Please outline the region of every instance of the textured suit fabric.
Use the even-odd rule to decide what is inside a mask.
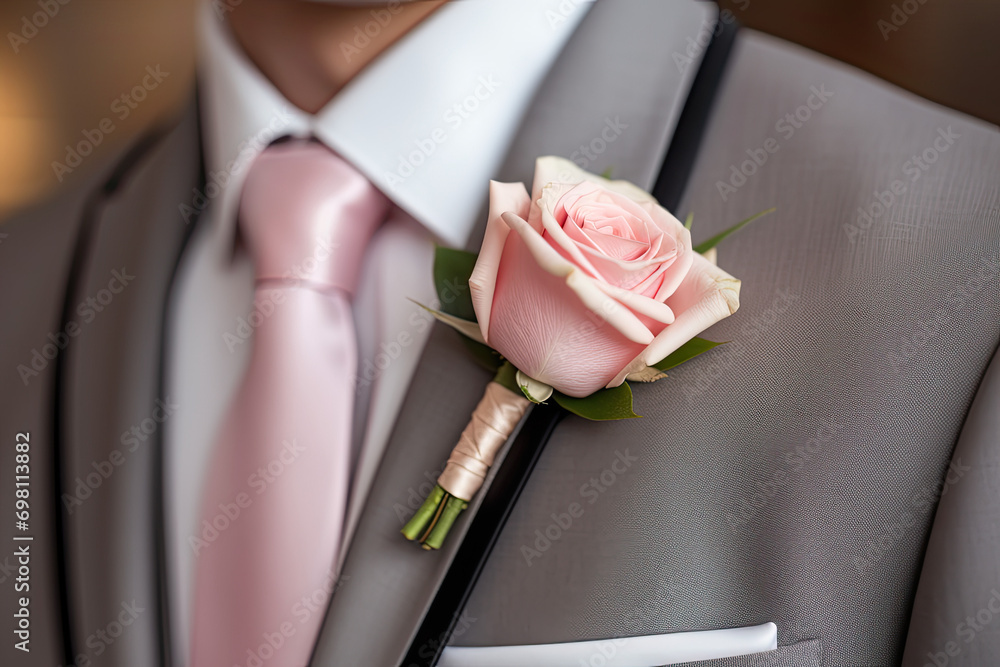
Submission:
[[[846,67],[747,30],[735,48],[680,215],[693,210],[695,242],[774,204],[779,211],[722,244],[718,262],[743,282],[741,310],[706,333],[707,338],[733,342],[670,372],[667,380],[634,389],[638,420],[600,424],[569,418],[557,428],[501,537],[466,610],[476,621],[454,642],[459,645],[525,644],[776,623],[782,645],[813,638],[823,641],[823,665],[891,665],[901,659],[923,552],[934,514],[935,488],[948,470],[953,447],[1000,334],[998,271],[1000,137],[991,126],[951,114]],[[858,236],[849,227],[896,179],[906,187]],[[770,140],[779,147],[729,191],[718,187]],[[906,165],[950,129],[959,138],[940,142],[934,162],[911,182]],[[585,510],[567,529],[557,523],[574,501]],[[807,119],[796,127],[784,119],[788,112]],[[613,468],[621,452],[632,466]]]
[[[903,665],[919,667],[927,663],[947,661],[948,665],[970,666],[1000,664],[1000,501],[1000,357],[994,357],[963,428],[953,456],[954,468],[941,479],[941,501],[936,513],[913,608]]]

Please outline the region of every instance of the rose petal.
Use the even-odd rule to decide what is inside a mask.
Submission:
[[[490,181],[490,199],[488,221],[481,250],[469,282],[471,297],[483,338],[488,341],[488,333],[496,280],[503,249],[509,229],[500,216],[509,211],[522,216],[526,215],[530,204],[530,198],[523,184],[519,183],[504,183]]]
[[[498,275],[491,328],[491,344],[520,371],[569,395],[579,397],[587,396],[605,385],[646,346],[629,340],[613,327],[601,320],[581,301],[567,284],[565,277],[551,274],[541,267],[519,233],[510,233],[506,241],[501,269]]]
[[[598,287],[607,294],[638,314],[643,315],[663,324],[672,324],[675,320],[675,316],[672,310],[668,305],[637,293],[597,281]]]
[[[736,312],[739,306],[739,295],[740,281],[712,264],[699,254],[691,253],[693,257],[691,269],[667,303],[676,315],[674,323],[664,328],[648,346],[606,386],[610,387],[619,386],[628,374],[639,371],[658,362],[713,324]]]
[[[543,188],[538,208],[547,239],[554,243],[570,261],[582,267],[592,276],[625,289],[634,289],[654,275],[665,271],[668,275],[657,283],[658,289],[656,296],[662,301],[676,288],[690,264],[686,258],[673,268],[675,258],[685,256],[690,245],[690,232],[668,212],[654,203],[638,203],[621,194],[605,191],[597,184],[586,182],[566,191],[561,187],[549,185]],[[648,252],[642,254],[642,259],[616,257],[606,249],[598,247],[596,231],[587,233],[588,242],[580,243],[578,227],[580,220],[574,218],[587,202],[594,200],[608,203],[644,237],[652,238],[658,251],[655,255]],[[602,221],[595,220],[584,223],[591,227]],[[605,235],[603,239],[615,239]]]
[[[549,273],[561,277],[566,277],[570,273],[578,270],[573,263],[564,257],[553,247],[521,217],[509,212],[504,212],[501,216],[505,224],[512,230],[516,231],[524,240],[526,246],[540,266]]]
[[[598,250],[598,247],[591,237],[587,230],[575,224],[568,224],[564,227],[571,239],[582,247],[590,248],[594,250]],[[539,214],[539,220],[541,219]]]
[[[691,265],[692,246],[690,232],[679,220],[668,211],[658,205],[651,205],[647,207],[656,225],[665,232],[665,237],[673,240],[677,254],[674,264],[667,270],[663,282],[657,292],[655,298],[662,301],[674,293],[689,270]]]
[[[611,283],[625,287],[641,282],[653,269],[648,268],[667,258],[649,258],[643,263],[614,258],[601,251],[575,242],[567,229],[572,231],[565,202],[579,201],[579,197],[602,197],[626,214],[656,226],[654,220],[642,206],[621,194],[601,190],[600,186],[590,182],[581,184],[566,192],[563,187],[551,185],[544,187],[537,205],[547,239],[559,248],[568,259],[585,270],[592,277],[599,277]],[[632,277],[636,272],[640,275]]]
[[[641,258],[649,248],[649,243],[600,232],[592,232],[589,236],[600,252],[612,259],[620,261],[632,262]]]
[[[609,284],[626,289],[640,291],[637,287],[647,281],[653,275],[662,273],[673,264],[675,258],[671,257],[630,262],[605,255],[584,247],[584,252],[599,277]]]
[[[663,281],[658,289],[654,298],[660,301],[665,301],[678,289],[682,282],[688,275],[693,262],[695,253],[691,250],[689,245],[685,246],[681,245],[678,249],[678,255],[664,273],[664,277]]]
[[[632,183],[620,180],[609,180],[597,175],[585,171],[571,161],[555,156],[544,156],[536,160],[532,191],[532,201],[538,201],[541,190],[547,183],[568,183],[574,185],[585,182],[595,183],[608,190],[624,195],[637,202],[656,202],[651,195]]]
[[[567,276],[566,283],[591,311],[610,324],[623,335],[631,341],[642,344],[648,344],[654,340],[654,336],[647,326],[632,312],[614,299],[609,297],[601,288],[604,284],[584,274],[580,271],[575,271]]]
[[[531,227],[541,232],[543,228],[542,219],[542,205],[541,201],[542,193],[546,191],[551,191],[552,201],[559,201],[567,193],[577,186],[575,184],[554,182],[548,184],[537,191],[531,193],[531,205],[527,219]]]
[[[564,214],[564,209],[559,205],[565,193],[563,188],[559,186],[547,186],[542,189],[541,197],[537,200],[543,229],[549,240],[565,254],[570,261],[581,268],[593,277],[597,277],[599,273],[579,246],[569,236],[563,229],[562,221],[556,218]]]
[[[507,211],[502,217],[509,227],[518,233],[531,254],[541,267],[551,274],[565,278],[567,284],[576,294],[588,309],[610,324],[625,337],[634,342],[644,344],[652,343],[653,335],[637,316],[607,295],[598,287],[597,282],[567,260],[541,236],[534,231],[526,221]]]

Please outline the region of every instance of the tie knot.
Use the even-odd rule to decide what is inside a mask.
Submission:
[[[325,287],[335,287],[350,293],[354,291],[367,243],[387,213],[389,202],[362,174],[326,147],[316,142],[296,140],[274,145],[268,148],[253,162],[243,190],[240,211],[240,229],[254,262],[257,280],[286,279],[299,280]]]

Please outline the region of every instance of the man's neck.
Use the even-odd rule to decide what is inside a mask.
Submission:
[[[308,112],[315,113],[383,51],[440,7],[447,0],[421,0],[400,4],[396,3],[362,6],[345,6],[321,3],[262,0],[245,0],[227,19],[236,40],[258,68],[291,103]]]

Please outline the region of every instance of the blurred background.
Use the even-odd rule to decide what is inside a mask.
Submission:
[[[89,136],[102,138],[87,161],[95,164],[134,138],[147,127],[178,112],[193,90],[195,54],[194,19],[198,0],[2,0],[0,21],[5,43],[0,46],[0,219],[13,209],[29,204],[82,176],[79,172],[53,169],[53,162],[67,163],[67,147]],[[924,97],[1000,125],[1000,0],[720,0],[719,4],[747,26],[787,39],[861,68]],[[131,92],[158,65],[162,80],[154,88],[133,96]],[[212,0],[237,10],[240,2],[276,0]],[[102,132],[99,124],[109,118],[114,130]]]

